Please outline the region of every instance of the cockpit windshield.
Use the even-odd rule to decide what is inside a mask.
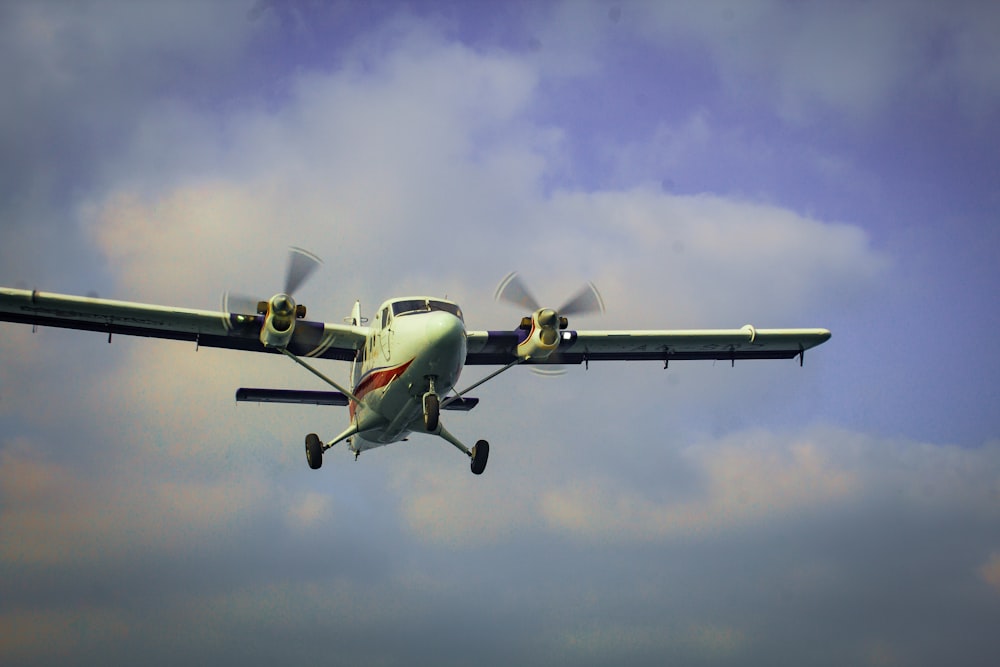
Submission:
[[[392,303],[392,312],[394,316],[400,316],[409,314],[436,311],[448,312],[464,321],[460,308],[454,304],[433,299],[411,299],[397,301]]]

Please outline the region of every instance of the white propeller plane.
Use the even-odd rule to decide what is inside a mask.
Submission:
[[[319,469],[325,451],[344,441],[357,456],[363,451],[406,439],[413,432],[439,436],[469,457],[474,475],[484,472],[490,446],[484,439],[469,448],[441,424],[440,410],[470,411],[479,401],[466,393],[515,366],[528,365],[539,369],[608,360],[659,360],[666,366],[673,360],[728,360],[804,358],[805,351],[831,338],[827,329],[756,329],[748,324],[740,329],[583,331],[569,330],[567,316],[604,310],[600,296],[591,283],[560,309],[541,307],[514,273],[507,276],[497,289],[496,299],[513,302],[529,311],[514,330],[467,330],[460,307],[450,300],[427,296],[396,298],[383,303],[369,326],[357,301],[344,324],[306,320],[306,307],[296,304],[292,295],[319,264],[318,258],[302,249],[292,248],[284,291],[265,301],[254,302],[226,297],[221,311],[198,310],[0,287],[0,321],[103,332],[110,338],[116,334],[191,341],[200,346],[285,354],[337,391],[305,391],[242,387],[235,392],[237,401],[292,403],[349,406],[349,425],[339,435],[325,442],[312,432],[304,438],[308,466]],[[350,387],[343,386],[316,369],[308,360],[333,359],[351,362]],[[465,366],[500,366],[461,391],[454,390]]]

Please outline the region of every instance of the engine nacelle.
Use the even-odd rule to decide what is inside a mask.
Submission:
[[[295,327],[295,321],[300,311],[304,314],[305,310],[303,307],[297,307],[293,299],[289,295],[277,294],[267,304],[267,310],[265,316],[265,320],[260,333],[260,340],[265,347],[285,348],[291,340]]]
[[[530,319],[530,328],[524,327],[528,329],[528,335],[518,346],[516,352],[521,359],[544,359],[550,356],[558,348],[560,340],[560,328],[563,328],[561,320],[555,310],[542,308],[535,312]]]

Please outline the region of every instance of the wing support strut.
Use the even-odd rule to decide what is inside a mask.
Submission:
[[[524,361],[522,358],[518,358],[464,389],[447,398],[441,402],[441,409],[453,402],[462,398],[463,395],[483,384]]]
[[[339,391],[356,403],[360,404],[361,400],[350,391],[311,366],[296,355],[285,348],[280,348],[280,351],[297,363],[305,368],[325,382]]]

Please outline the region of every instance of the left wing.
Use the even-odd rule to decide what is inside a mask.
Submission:
[[[202,346],[260,352],[278,352],[273,348],[265,347],[258,338],[265,318],[260,315],[189,309],[0,287],[0,321],[101,332],[111,336],[115,334],[190,341]],[[296,355],[307,357],[346,360],[353,360],[357,351],[363,347],[368,328],[364,327],[304,320],[298,320],[288,349]]]
[[[832,336],[827,329],[757,329],[748,325],[740,329],[624,331],[561,331],[558,348],[546,358],[525,361],[530,364],[577,364],[603,360],[709,360],[788,359],[804,355],[804,351],[823,343]],[[516,359],[516,346],[528,334],[520,330],[510,331],[476,331],[468,333],[466,365],[507,364]]]

